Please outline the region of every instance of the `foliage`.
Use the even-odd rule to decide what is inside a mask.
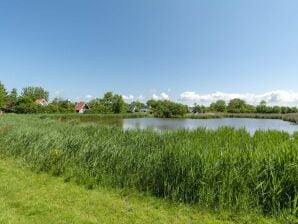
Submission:
[[[156,196],[179,202],[193,203],[205,208],[217,210],[231,210],[247,212],[259,212],[276,215],[285,214],[298,216],[296,202],[298,192],[298,133],[292,137],[287,133],[275,131],[258,131],[252,138],[246,130],[237,130],[230,128],[221,128],[217,130],[198,129],[193,131],[183,130],[159,133],[148,130],[124,131],[118,128],[84,124],[64,123],[53,120],[45,119],[41,120],[35,116],[6,115],[0,121],[0,153],[22,158],[36,170],[50,172],[56,175],[62,175],[92,188],[98,184],[109,186],[133,189],[144,191]]]
[[[146,105],[144,103],[137,101],[133,101],[129,106],[133,108],[135,108],[135,112],[140,112],[140,110]]]
[[[261,101],[259,105],[256,107],[256,111],[259,113],[267,113],[268,112],[267,108],[266,103],[265,101]]]
[[[256,112],[259,113],[280,113],[284,114],[291,113],[297,113],[298,111],[296,107],[287,107],[271,106],[267,106],[265,101],[261,101],[259,105],[256,108]]]
[[[216,101],[217,102],[211,104],[210,107],[211,111],[218,112],[226,112],[227,108],[226,102],[223,100],[220,100]]]
[[[225,212],[218,214],[205,211],[199,208],[173,203],[136,193],[131,191],[100,187],[92,191],[61,178],[54,177],[47,174],[35,174],[29,169],[27,164],[19,160],[6,159],[0,158],[0,173],[1,177],[0,186],[1,192],[0,209],[0,223],[38,224],[63,223],[80,224],[85,223],[116,224],[120,223],[125,224],[138,223],[147,224],[166,224],[195,223],[214,224],[231,224],[236,222],[240,224],[255,223],[274,224],[281,220],[270,219],[252,214],[244,216]]]
[[[233,113],[242,113],[246,112],[247,105],[244,100],[238,99],[232,99],[229,103],[227,109],[228,112]]]
[[[34,101],[38,99],[45,99],[47,102],[49,99],[49,92],[44,89],[45,88],[39,87],[34,87],[30,86],[32,87],[27,87],[23,88],[22,94],[22,97],[27,97]]]
[[[20,96],[15,88],[8,94],[4,86],[0,81],[0,107],[7,112],[22,113],[74,113],[75,104],[67,100],[55,98],[55,99],[47,105],[36,105],[35,101],[38,99],[44,99],[48,101],[50,93],[41,87],[25,87]],[[298,109],[294,107],[267,106],[265,101],[261,101],[258,106],[249,105],[244,100],[238,99],[232,99],[228,104],[228,106],[224,100],[219,100],[210,104],[210,106],[200,105],[195,105],[192,109],[192,113],[206,113],[210,112],[223,113],[227,112],[232,114],[241,113],[245,114],[250,113],[275,114],[284,114],[297,113]],[[138,113],[145,105],[142,103],[137,101],[133,102],[129,105],[125,103],[121,95],[115,94],[112,92],[108,92],[104,94],[103,98],[97,98],[89,102],[88,106],[92,109],[85,112],[91,114],[119,114],[133,111]],[[188,107],[184,105],[167,100],[155,100],[151,99],[146,102],[150,109],[150,112],[154,112],[155,116],[160,117],[183,117],[188,111]]]
[[[152,108],[156,108],[158,103],[158,101],[156,100],[151,99],[147,101],[147,105],[151,107]]]
[[[209,108],[203,105],[195,105],[193,112],[196,113],[204,113],[209,112]]]
[[[18,96],[17,89],[13,88],[9,95],[8,94],[6,105],[6,109],[11,112],[15,112],[15,108],[17,104],[18,98]]]
[[[112,112],[116,114],[123,113],[123,112],[127,112],[128,110],[127,104],[124,101],[121,95],[119,95],[115,94],[112,99]]]
[[[128,108],[128,106],[124,101],[121,95],[114,94],[111,92],[107,92],[102,99],[98,98],[91,101],[90,101],[88,105],[91,107],[91,110],[86,113],[100,113],[104,114],[113,113],[117,114],[125,112],[127,112]]]
[[[70,100],[59,99],[61,98],[56,98],[47,106],[46,111],[49,113],[70,113],[74,112],[75,104],[69,101]]]
[[[147,102],[147,104],[151,106],[152,109],[155,116],[158,117],[164,118],[179,117],[184,116],[188,111],[187,107],[185,105],[177,103],[167,100],[161,100],[155,101],[152,100]]]
[[[34,111],[35,104],[33,102],[31,98],[27,97],[19,97],[17,100],[15,107],[15,112],[18,113],[33,113]]]
[[[91,109],[88,111],[85,112],[87,113],[96,113],[105,114],[112,113],[111,108],[109,105],[105,105],[102,99],[95,99],[91,100],[88,104],[89,105]]]
[[[0,109],[4,107],[5,107],[6,102],[7,98],[7,92],[5,87],[0,81]]]

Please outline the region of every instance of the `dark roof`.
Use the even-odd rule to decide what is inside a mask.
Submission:
[[[147,104],[145,105],[140,109],[150,109],[150,108]]]

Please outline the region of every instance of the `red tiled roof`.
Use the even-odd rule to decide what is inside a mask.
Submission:
[[[82,108],[83,110],[86,105],[84,102],[79,102],[81,103],[77,103],[75,106],[75,110],[78,111],[80,111]]]

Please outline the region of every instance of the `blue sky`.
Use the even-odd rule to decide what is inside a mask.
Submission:
[[[294,0],[281,1],[277,0],[127,0],[87,0],[2,0],[0,4],[0,80],[10,89],[14,87],[20,89],[25,86],[32,85],[42,86],[50,91],[52,97],[60,96],[74,100],[86,100],[87,95],[99,97],[109,90],[137,100],[141,95],[144,99],[155,98],[168,98],[179,101],[191,102],[196,101],[203,103],[222,97],[228,99],[236,94],[250,101],[255,101],[264,98],[272,103],[298,104],[298,1]]]

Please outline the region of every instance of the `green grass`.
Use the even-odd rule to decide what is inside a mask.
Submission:
[[[80,224],[103,223],[101,224],[124,223],[130,224],[137,223],[169,223],[173,224],[188,223],[220,224],[239,223],[279,223],[280,220],[268,219],[250,216],[235,216],[228,214],[214,214],[206,212],[201,212],[199,209],[184,205],[172,204],[162,200],[158,200],[147,196],[112,190],[99,187],[91,191],[81,186],[71,183],[67,183],[61,178],[49,176],[48,174],[37,174],[32,172],[22,163],[9,159],[1,159],[0,160],[0,224],[45,224],[52,223],[59,224],[66,223]]]
[[[248,213],[295,218],[298,214],[298,133],[291,137],[288,133],[275,131],[257,132],[253,137],[245,130],[237,130],[230,128],[223,128],[216,130],[197,129],[193,131],[183,130],[159,133],[149,130],[124,131],[119,128],[102,126],[94,124],[67,123],[45,118],[41,119],[36,116],[27,116],[9,115],[0,117],[0,154],[20,158],[28,163],[37,172],[47,172],[84,185],[91,189],[101,186],[124,189],[142,192],[177,203],[184,203],[191,204],[215,211],[230,211],[234,213]]]
[[[87,121],[94,122],[98,121],[100,122],[109,119],[116,119],[135,118],[139,118],[152,117],[153,115],[146,113],[139,112],[137,113],[132,113],[112,114],[72,114],[74,113],[68,114],[44,114],[28,115],[31,116],[37,116],[41,118],[42,119],[50,118],[57,119],[61,121],[66,121],[76,119],[83,122],[89,122]]]
[[[140,118],[153,117],[154,115],[146,113],[127,113],[123,114],[86,114],[82,115],[78,114],[48,114],[30,115],[33,116],[37,116],[43,119],[49,118],[56,119],[62,121],[67,121],[90,122],[96,122],[102,124],[114,124],[121,121],[119,119],[132,118]],[[196,114],[190,113],[185,115],[183,118],[197,119],[226,118],[245,118],[268,119],[278,119],[288,121],[295,123],[298,123],[298,113],[286,114],[273,114],[251,113],[242,113],[238,114],[230,113],[223,113],[217,112],[213,113],[209,112],[209,113]],[[183,117],[178,117],[181,118]]]

